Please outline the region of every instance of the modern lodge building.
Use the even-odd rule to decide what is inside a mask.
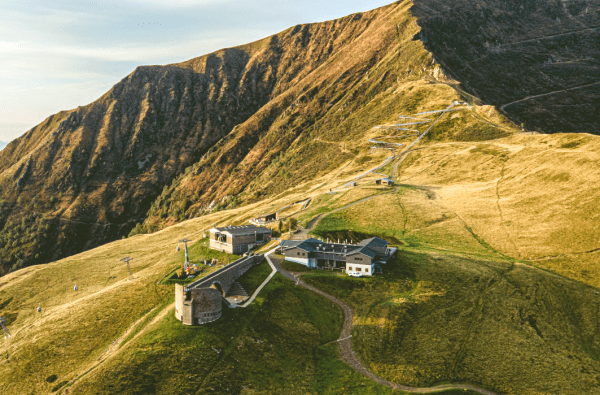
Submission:
[[[385,264],[393,257],[398,248],[388,248],[389,243],[381,238],[375,237],[364,240],[357,244],[346,244],[326,243],[313,238],[297,241],[283,240],[280,245],[282,254],[284,255],[286,260],[302,264],[310,268],[325,267],[335,268],[345,266],[345,272],[358,272],[366,276],[371,276],[379,265]]]

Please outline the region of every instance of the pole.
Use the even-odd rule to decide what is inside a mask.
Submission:
[[[189,259],[187,243],[188,242],[192,241],[184,237],[184,239],[178,241],[184,243],[185,253],[185,259],[184,266],[184,270],[188,269],[189,265]]]
[[[123,258],[120,260],[126,262],[127,266],[128,274],[128,280],[133,277],[130,265],[130,263],[129,262],[134,258],[127,257]]]

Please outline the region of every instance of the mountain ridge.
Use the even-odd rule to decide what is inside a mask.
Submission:
[[[397,114],[439,109],[456,99],[476,105],[474,114],[442,123],[430,138],[462,141],[491,139],[515,132],[513,127],[497,127],[507,120],[489,107],[476,107],[491,102],[524,128],[554,131],[596,130],[600,123],[593,100],[595,87],[566,93],[567,101],[584,102],[581,108],[589,116],[571,116],[560,95],[522,101],[533,92],[546,92],[558,85],[593,78],[598,72],[599,49],[592,36],[582,38],[589,59],[581,65],[570,62],[582,52],[562,44],[561,37],[549,39],[551,59],[564,61],[553,75],[538,55],[531,57],[529,47],[507,53],[499,43],[488,44],[495,37],[530,39],[534,32],[561,34],[577,23],[593,24],[600,16],[598,7],[589,12],[556,6],[554,0],[530,0],[523,9],[498,0],[479,5],[470,0],[456,3],[460,13],[435,0],[400,1],[377,9],[326,22],[297,25],[264,39],[166,66],[140,66],[93,103],[53,115],[4,149],[0,155],[0,274],[34,263],[48,262],[138,232],[151,232],[170,224],[227,207],[258,201],[266,195],[285,193],[286,189],[365,155],[368,145],[362,138],[377,124],[391,123]],[[547,26],[555,14],[569,20],[554,27]],[[505,73],[505,83],[492,83]],[[522,84],[527,72],[536,76]],[[24,242],[30,249],[18,248]],[[490,122],[489,115],[501,123]],[[521,103],[506,103],[517,98]]]

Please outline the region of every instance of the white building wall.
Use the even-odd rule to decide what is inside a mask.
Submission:
[[[363,276],[372,276],[375,268],[375,264],[369,265],[360,264],[354,263],[347,263],[346,266],[346,273],[351,272],[357,272],[356,268],[360,268],[361,269],[360,274],[361,272]],[[368,267],[369,271],[367,272],[365,271]]]
[[[313,259],[300,258],[290,257],[285,257],[285,260],[301,264],[308,267],[312,267],[310,265],[310,261],[315,260]]]

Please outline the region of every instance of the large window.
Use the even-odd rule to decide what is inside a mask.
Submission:
[[[357,267],[356,270],[357,272],[361,272],[363,270],[359,267]]]

